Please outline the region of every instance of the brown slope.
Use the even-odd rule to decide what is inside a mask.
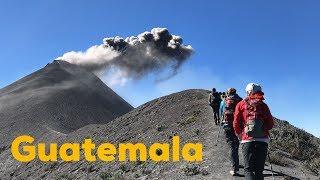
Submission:
[[[151,162],[139,163],[110,163],[100,162],[88,163],[83,159],[77,163],[68,163],[62,162],[46,164],[36,161],[5,171],[5,178],[11,178],[24,179],[28,178],[41,179],[72,178],[83,179],[103,179],[100,177],[106,177],[113,176],[113,178],[134,179],[138,178],[143,179],[243,179],[243,177],[237,177],[233,178],[228,175],[230,165],[228,157],[228,148],[225,142],[221,129],[214,125],[211,108],[207,104],[207,99],[208,91],[202,90],[187,90],[182,92],[159,98],[143,105],[107,124],[101,125],[88,125],[57,140],[61,142],[81,142],[86,138],[92,138],[96,144],[107,142],[111,142],[115,144],[122,142],[143,142],[147,144],[158,142],[169,142],[172,135],[180,135],[183,144],[188,141],[197,142],[202,142],[204,146],[204,160],[202,163],[192,164],[182,161],[178,163],[155,163]],[[283,167],[274,165],[276,179],[292,178],[311,179],[315,179],[319,178],[314,175],[309,171],[304,169],[301,162],[295,159],[290,159],[295,166]],[[267,179],[271,179],[270,167],[266,166]],[[243,175],[243,168],[241,172]]]

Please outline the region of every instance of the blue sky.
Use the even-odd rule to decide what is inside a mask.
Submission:
[[[303,1],[288,0],[280,1],[230,1],[193,1],[189,0],[179,1],[96,1],[64,0],[46,1],[13,1],[0,1],[0,87],[3,87],[32,72],[42,67],[55,58],[68,51],[80,51],[96,44],[101,44],[103,37],[119,35],[124,37],[141,33],[154,27],[167,27],[171,33],[181,35],[184,39],[185,44],[190,44],[195,49],[195,53],[189,61],[183,66],[178,75],[167,81],[159,83],[154,82],[154,74],[139,81],[131,81],[125,86],[114,86],[114,90],[124,97],[127,101],[136,106],[154,98],[174,92],[191,88],[201,88],[210,89],[214,86],[220,90],[224,90],[229,87],[236,87],[244,96],[244,86],[250,82],[257,82],[262,84],[265,92],[267,101],[274,116],[283,119],[320,137],[320,99],[318,93],[320,89],[319,81],[320,33],[320,1]]]

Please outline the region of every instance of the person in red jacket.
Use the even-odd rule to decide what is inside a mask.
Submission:
[[[267,105],[263,102],[264,98],[264,94],[260,85],[253,83],[249,83],[246,88],[247,97],[243,100],[237,104],[234,115],[233,127],[236,134],[241,142],[244,159],[244,164],[245,178],[248,180],[257,180],[264,179],[263,174],[264,167],[268,149],[269,135],[269,131],[273,128],[274,124],[273,117]]]

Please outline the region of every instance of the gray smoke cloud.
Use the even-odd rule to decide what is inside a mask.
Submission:
[[[107,73],[109,76],[105,81],[109,84],[124,84],[129,79],[139,79],[151,72],[160,72],[168,68],[170,69],[171,73],[162,78],[157,79],[160,80],[168,79],[176,74],[181,66],[194,52],[193,48],[189,45],[183,45],[183,39],[179,36],[170,34],[167,28],[153,28],[150,33],[147,31],[138,35],[125,38],[118,37],[120,36],[104,38],[102,43],[104,44],[92,46],[84,52],[66,52],[63,56],[56,58],[59,60],[63,60],[81,66],[86,69],[95,73],[101,77]]]

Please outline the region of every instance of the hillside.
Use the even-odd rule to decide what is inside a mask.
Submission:
[[[203,152],[204,158],[203,162],[190,164],[183,161],[176,163],[155,163],[148,161],[144,162],[112,163],[107,163],[99,161],[92,163],[87,162],[82,158],[80,162],[76,163],[66,163],[61,161],[54,163],[44,164],[38,161],[34,161],[26,164],[20,164],[14,167],[5,166],[7,162],[9,165],[12,160],[7,160],[1,168],[0,175],[6,179],[243,179],[243,177],[230,177],[228,173],[229,171],[228,147],[224,140],[222,131],[219,127],[214,125],[211,108],[207,105],[207,99],[208,91],[202,90],[187,90],[159,98],[147,103],[114,120],[104,124],[94,124],[88,125],[66,135],[51,139],[51,141],[68,142],[82,142],[86,138],[92,138],[96,144],[100,144],[104,142],[110,142],[116,144],[123,142],[143,142],[147,145],[156,142],[170,142],[171,137],[175,135],[179,135],[181,139],[181,143],[190,142],[202,142],[204,146]],[[282,131],[284,127],[294,134],[300,130],[282,121],[276,120],[277,128],[273,132],[273,136],[278,144],[272,146],[272,157],[275,162],[279,156],[273,154],[281,153],[281,162],[289,162],[288,164],[274,165],[276,179],[319,179],[319,176],[304,166],[305,160],[294,157],[288,152],[289,150],[285,145],[289,136],[284,134],[287,130]],[[319,140],[311,135],[307,134],[309,140],[307,146],[297,146],[305,149],[299,152],[303,154],[317,154],[319,150]],[[270,166],[265,166],[267,179],[271,179]],[[5,150],[0,156],[3,157],[9,155],[9,151]],[[239,172],[243,175],[243,168]],[[295,147],[295,142],[290,146]],[[318,148],[310,147],[311,144]]]

